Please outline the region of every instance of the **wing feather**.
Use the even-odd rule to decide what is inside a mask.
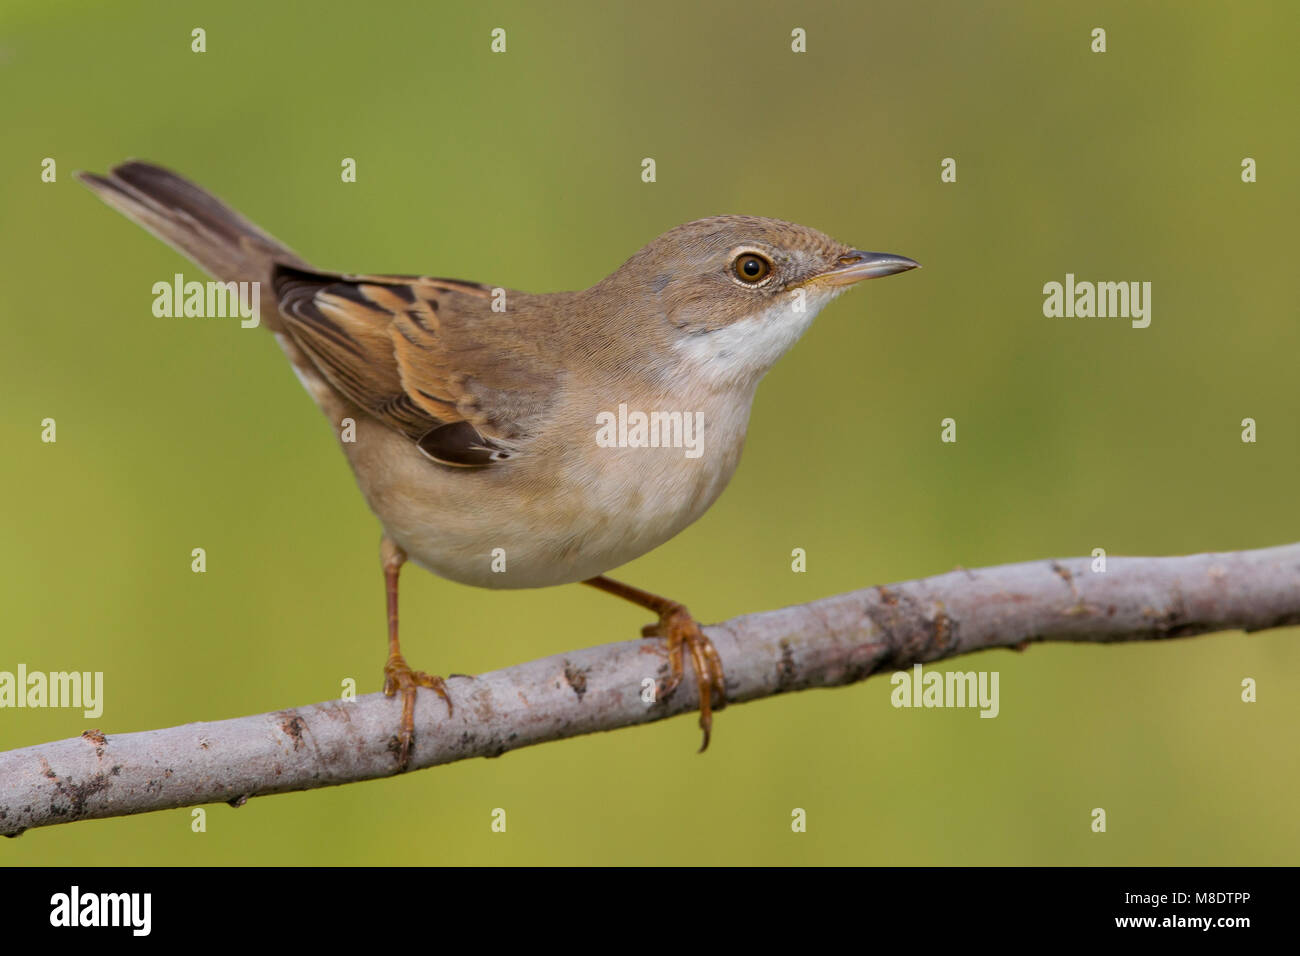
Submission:
[[[366,412],[416,441],[427,456],[448,465],[483,466],[509,458],[545,413],[557,378],[526,359],[536,352],[504,336],[499,314],[491,311],[492,289],[475,283],[407,276],[358,276],[312,272],[286,266],[275,269],[272,285],[292,337],[331,384]]]

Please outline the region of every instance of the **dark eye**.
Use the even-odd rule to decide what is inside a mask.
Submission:
[[[744,253],[736,258],[733,265],[734,272],[739,279],[747,283],[756,283],[767,277],[771,273],[772,263],[764,257],[753,253]]]

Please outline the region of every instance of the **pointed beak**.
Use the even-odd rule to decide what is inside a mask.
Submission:
[[[863,280],[887,276],[919,268],[919,263],[907,257],[891,254],[853,250],[839,258],[837,266],[829,271],[814,276],[810,281],[836,286],[851,285]]]

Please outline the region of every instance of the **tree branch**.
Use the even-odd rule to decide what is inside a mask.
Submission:
[[[1162,558],[1110,558],[1103,573],[1092,572],[1090,559],[1040,561],[946,574],[900,584],[864,589],[774,611],[746,615],[705,629],[724,662],[730,704],[792,691],[850,684],[877,673],[993,648],[1022,648],[1032,641],[1114,642],[1164,639],[1222,630],[1254,631],[1300,623],[1300,543],[1261,550]],[[0,753],[0,833],[11,836],[33,827],[219,802],[243,803],[247,798],[390,776],[395,772],[400,701],[372,693],[353,702],[333,701],[255,716],[112,736],[89,730],[76,738]],[[695,683],[685,679],[671,697],[651,704],[643,701],[643,682],[666,677],[667,665],[661,641],[645,639],[584,649],[472,677],[460,675],[448,679],[454,715],[432,694],[420,694],[411,770],[501,753],[534,744],[663,719],[697,708]]]

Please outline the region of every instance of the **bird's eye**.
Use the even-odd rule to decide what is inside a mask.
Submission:
[[[734,260],[733,267],[735,274],[741,281],[752,284],[760,282],[770,274],[772,267],[771,261],[757,254],[751,253],[744,253]]]

